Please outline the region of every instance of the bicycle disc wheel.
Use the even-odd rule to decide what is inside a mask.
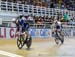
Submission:
[[[27,48],[31,48],[30,47],[32,43],[32,37],[26,39],[26,44]]]

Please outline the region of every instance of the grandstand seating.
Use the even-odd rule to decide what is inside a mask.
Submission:
[[[72,11],[67,9],[55,8],[48,8],[46,7],[47,5],[46,4],[44,5],[45,7],[43,7],[41,3],[41,6],[38,5],[40,4],[34,5],[32,5],[36,3],[35,2],[36,1],[37,1],[38,4],[39,2],[42,3],[44,4],[45,1],[41,0],[43,1],[36,0],[35,0],[34,1],[34,3],[30,4],[29,2],[29,0],[24,0],[26,2],[26,1],[29,3],[25,4],[27,3],[18,3],[20,2],[16,0],[7,0],[9,1],[5,0],[1,0],[3,1],[0,1],[0,12],[6,14],[6,12],[7,12],[11,13],[9,15],[9,17],[12,12],[13,15],[11,16],[16,16],[21,14],[25,14],[23,15],[27,16],[31,14],[34,16],[39,16],[44,17],[44,16],[47,17],[48,15],[49,19],[51,16],[56,16],[60,13],[62,15],[67,12],[68,12],[68,15],[73,15],[75,18],[75,11]],[[44,22],[45,21],[49,21],[45,18]],[[31,0],[30,1],[30,2],[33,1],[33,0]],[[47,4],[48,1],[46,1]],[[1,14],[0,16],[1,18]],[[48,20],[50,21],[52,20]],[[22,1],[22,2],[23,2],[24,1]],[[55,3],[56,2],[54,2],[54,3]],[[57,1],[57,3],[58,3],[58,2]],[[5,22],[5,19],[4,20]],[[47,22],[47,23],[48,23],[49,22]],[[21,1],[21,0],[20,0],[20,1]],[[54,1],[54,0],[53,0],[53,1]]]
[[[61,13],[63,16],[64,12],[68,12],[69,16],[70,15],[73,13],[74,16],[75,14],[75,12],[74,11],[66,10],[68,9],[63,9],[49,8],[43,7],[30,5],[27,5],[16,3],[4,2],[0,1],[0,7],[1,5],[0,10],[0,11],[4,11],[9,12],[7,11],[14,12],[19,14],[23,14],[27,15],[32,14],[38,16],[50,16],[48,17],[53,16],[57,16],[58,13]]]
[[[5,1],[17,3],[25,4],[37,6],[47,7],[56,8],[57,7],[62,8],[63,7],[68,9],[69,10],[75,10],[75,0],[3,0],[1,1]],[[67,1],[68,1],[68,2],[67,3]]]

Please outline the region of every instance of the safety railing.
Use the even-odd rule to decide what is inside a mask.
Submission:
[[[0,9],[1,13],[3,11],[9,12],[7,11],[12,12],[14,12],[19,14],[23,14],[27,15],[32,14],[38,16],[57,16],[58,13],[61,13],[63,16],[64,12],[68,12],[69,15],[73,14],[75,17],[75,11],[70,11],[66,9],[61,9],[49,8],[37,6],[29,5],[22,4],[16,3],[6,2],[0,1]]]

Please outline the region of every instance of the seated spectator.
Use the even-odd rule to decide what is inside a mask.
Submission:
[[[50,8],[55,8],[55,7],[54,3],[51,3],[50,6]]]
[[[69,16],[67,11],[64,15],[64,20],[67,22],[69,22]]]
[[[58,14],[57,19],[58,20],[62,22],[64,21],[62,14],[60,14],[62,13]]]
[[[40,16],[37,21],[37,24],[42,25],[43,24],[43,20]]]
[[[33,14],[29,15],[27,20],[31,23],[34,23],[34,17],[31,15]]]
[[[37,19],[37,22],[38,28],[43,28],[43,20],[41,16]]]
[[[73,25],[74,21],[73,23],[73,19],[70,19],[70,20],[69,24],[72,25]]]

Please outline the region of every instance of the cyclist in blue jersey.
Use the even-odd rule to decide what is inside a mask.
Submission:
[[[27,23],[27,22],[23,15],[21,15],[17,20],[16,18],[15,22],[17,26],[17,36],[18,34],[17,41],[17,45],[20,50],[24,45],[25,43],[28,49],[29,48],[30,48],[32,42],[32,38],[28,31],[29,29],[29,23]]]
[[[23,34],[25,34],[25,37],[29,37],[30,36],[28,32],[29,28],[29,23],[25,22],[27,21],[25,20],[23,15],[19,15],[21,16],[17,19],[16,20],[15,22],[17,27],[17,31]]]

